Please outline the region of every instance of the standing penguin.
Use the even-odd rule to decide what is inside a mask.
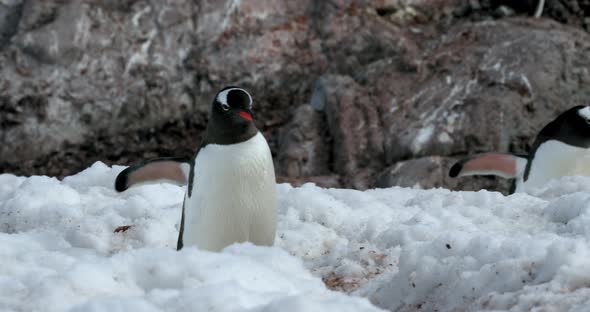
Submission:
[[[115,184],[116,191],[121,192],[136,184],[165,181],[188,186],[184,199],[177,247],[179,251],[184,245],[194,245],[204,250],[218,251],[233,243],[249,241],[257,245],[273,245],[275,236],[277,203],[275,175],[271,153],[266,140],[253,123],[252,99],[248,92],[241,88],[230,86],[222,89],[216,94],[211,107],[205,137],[193,158],[188,160],[169,158],[154,160],[127,168],[118,175]]]
[[[495,175],[505,178],[515,178],[515,192],[522,192],[532,188],[542,186],[550,180],[565,176],[580,175],[586,176],[590,174],[590,106],[576,106],[564,112],[548,124],[540,131],[535,140],[528,156],[523,157],[509,154],[489,153],[461,160],[450,169],[449,176],[454,177],[473,175]]]

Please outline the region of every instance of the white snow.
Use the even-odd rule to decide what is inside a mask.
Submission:
[[[390,310],[415,311],[529,310],[560,311],[584,311],[590,302],[590,177],[567,177],[525,194],[506,196],[492,192],[453,192],[442,189],[427,190],[400,188],[361,191],[319,188],[309,183],[297,189],[285,184],[277,186],[279,198],[279,223],[275,247],[259,247],[248,244],[232,245],[219,254],[191,248],[174,251],[184,188],[166,184],[141,186],[120,194],[111,189],[114,178],[124,167],[109,168],[100,162],[90,168],[63,181],[47,177],[17,177],[7,174],[0,175],[0,311],[202,311],[379,311],[366,298],[379,307]],[[112,229],[125,224],[135,224],[128,232],[113,234]],[[341,292],[328,290],[322,280],[331,288]]]

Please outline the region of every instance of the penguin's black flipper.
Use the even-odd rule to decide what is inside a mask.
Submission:
[[[119,192],[123,192],[132,186],[138,184],[152,183],[167,182],[180,185],[185,185],[188,183],[191,164],[189,158],[160,158],[141,163],[127,168],[118,175],[115,181],[115,190]]]
[[[182,249],[183,247],[183,240],[184,226],[184,222],[185,216],[184,218],[185,210],[185,201],[183,201],[182,211],[181,222],[180,226],[179,235],[177,243],[177,249],[178,251]]]
[[[449,171],[449,176],[453,178],[458,177],[476,175],[494,175],[509,179],[511,178],[515,178],[522,174],[526,165],[527,158],[510,154],[498,153],[487,153],[459,160],[458,162],[453,165]]]

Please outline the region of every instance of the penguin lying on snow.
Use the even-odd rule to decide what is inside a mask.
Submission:
[[[505,178],[515,178],[515,192],[521,192],[543,185],[550,180],[565,176],[580,175],[590,175],[590,106],[576,106],[563,113],[544,127],[536,137],[529,155],[524,157],[509,154],[489,153],[461,160],[450,169],[449,176],[456,177],[475,175],[495,175]]]
[[[182,185],[189,184],[184,199],[177,249],[179,250],[185,245],[194,245],[206,250],[218,251],[235,242],[249,241],[258,245],[272,245],[275,237],[277,204],[275,174],[270,150],[266,140],[253,123],[252,109],[252,98],[245,90],[237,87],[227,87],[217,92],[211,107],[205,137],[196,153],[192,159],[167,158],[154,160],[127,168],[118,175],[115,182],[115,189],[121,193],[133,185],[166,181]],[[125,230],[129,227],[122,227],[117,230]]]

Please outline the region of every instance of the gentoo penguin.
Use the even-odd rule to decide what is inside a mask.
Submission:
[[[184,246],[193,245],[205,250],[218,251],[233,243],[248,241],[258,245],[273,245],[275,236],[277,203],[275,175],[271,153],[268,144],[253,122],[252,99],[249,93],[242,88],[232,86],[224,88],[217,93],[210,108],[209,119],[204,139],[193,158],[189,159],[166,158],[154,160],[127,168],[118,175],[115,184],[116,191],[122,192],[134,185],[165,181],[188,186],[184,199],[177,247],[178,251]]]
[[[564,112],[548,124],[540,131],[535,140],[528,156],[521,156],[498,153],[489,153],[461,160],[452,166],[449,172],[450,177],[456,177],[472,175],[495,175],[505,178],[515,178],[515,192],[521,192],[543,185],[550,180],[565,176],[580,175],[590,175],[590,106],[576,106]]]

